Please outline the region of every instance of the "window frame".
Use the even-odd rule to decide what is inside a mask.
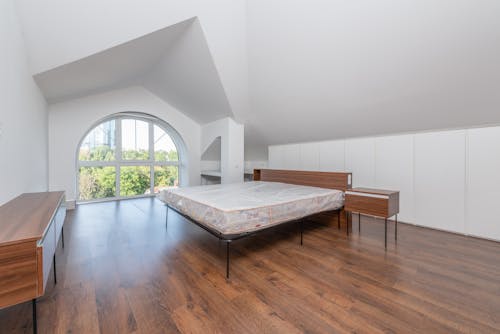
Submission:
[[[93,125],[85,134],[78,144],[76,155],[76,202],[81,203],[100,202],[127,199],[150,197],[157,196],[154,192],[154,166],[176,166],[178,174],[178,185],[182,184],[182,175],[181,171],[184,166],[182,157],[184,156],[183,145],[179,141],[180,136],[166,123],[155,117],[139,113],[121,113],[103,119]],[[87,136],[97,127],[103,123],[115,120],[115,153],[114,160],[108,161],[87,161],[79,159],[79,153],[83,142]],[[80,167],[105,167],[110,166],[115,168],[115,196],[95,199],[83,200],[79,198],[80,194]],[[142,121],[148,123],[148,146],[149,159],[145,160],[122,160],[122,119],[132,119]],[[121,176],[120,167],[127,166],[147,166],[150,170],[150,193],[132,196],[120,196],[120,182]],[[155,125],[166,133],[172,141],[177,151],[177,161],[155,161],[154,146],[154,127]]]

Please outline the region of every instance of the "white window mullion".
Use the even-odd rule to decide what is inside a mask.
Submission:
[[[115,176],[115,184],[116,192],[115,196],[120,198],[120,166],[122,162],[122,135],[121,118],[116,119],[116,139],[115,137],[116,145],[116,152],[115,157],[116,161]]]
[[[150,193],[154,195],[154,162],[155,158],[154,153],[154,127],[152,122],[148,122],[149,130],[149,152],[150,180]]]

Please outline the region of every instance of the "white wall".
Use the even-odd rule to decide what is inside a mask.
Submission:
[[[500,223],[495,215],[500,195],[500,127],[485,127],[472,129],[443,131],[330,141],[269,146],[269,167],[279,169],[299,169],[317,170],[319,159],[319,171],[348,171],[353,173],[353,186],[358,187],[375,187],[400,191],[400,220],[418,225],[500,241]]]
[[[268,168],[268,164],[267,160],[245,160],[244,165],[244,169],[245,173],[253,173],[253,170],[256,169],[263,169]]]
[[[74,200],[76,196],[76,154],[79,143],[83,137],[100,119],[116,113],[130,111],[147,113],[156,116],[169,124],[180,134],[187,148],[187,179],[181,179],[182,185],[198,185],[200,180],[200,136],[201,130],[199,125],[142,87],[131,87],[123,90],[118,90],[52,105],[49,108],[49,187],[53,190],[59,189],[66,190],[68,200]]]
[[[242,182],[244,174],[244,126],[235,122],[232,118],[224,118],[219,120],[203,125],[201,131],[201,152],[205,152],[207,148],[211,145],[216,138],[220,137],[221,147],[221,158],[220,162],[221,180],[222,183],[227,183]]]
[[[21,30],[12,0],[0,1],[0,43],[1,47],[0,60],[0,205],[23,192],[47,191],[47,119],[46,102],[32,79],[28,66],[24,42]]]

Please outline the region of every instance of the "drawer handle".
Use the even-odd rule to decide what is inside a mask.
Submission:
[[[378,198],[385,199],[389,199],[389,196],[385,195],[371,194],[367,193],[363,193],[348,191],[346,191],[345,194],[350,195],[366,197]]]

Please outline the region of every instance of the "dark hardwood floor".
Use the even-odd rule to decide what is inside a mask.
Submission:
[[[344,229],[312,222],[305,225],[304,245],[300,246],[297,224],[291,224],[233,243],[230,281],[225,280],[225,248],[213,236],[170,211],[168,231],[165,227],[165,207],[153,198],[82,205],[67,214],[65,248],[57,250],[57,286],[50,278],[45,296],[38,301],[38,319],[39,333],[334,333],[500,333],[500,243],[482,240],[400,224],[397,245],[393,240],[394,225],[390,225],[387,251],[383,250],[383,223],[363,216],[361,236],[357,233],[357,219],[355,215],[353,226],[354,232],[347,238]],[[31,303],[0,310],[0,333],[32,333]]]

